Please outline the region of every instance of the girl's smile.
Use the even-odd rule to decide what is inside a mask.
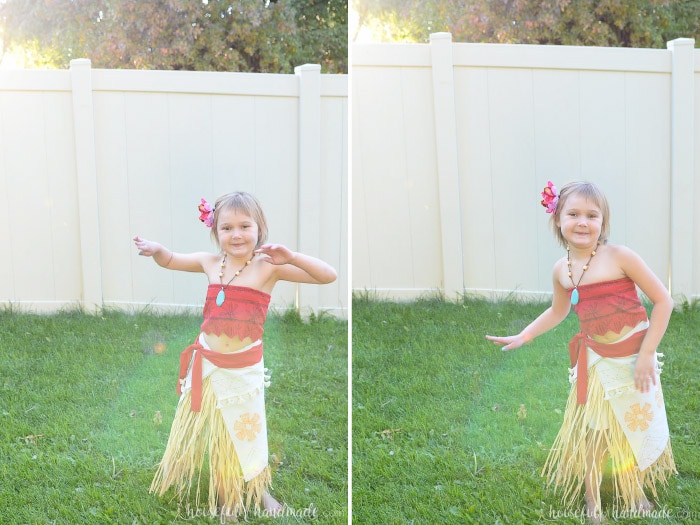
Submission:
[[[223,251],[236,258],[249,258],[257,246],[258,240],[258,227],[255,221],[248,215],[241,211],[233,209],[227,209],[221,211],[218,218],[217,231],[220,245]]]
[[[567,199],[561,212],[557,226],[559,227],[564,238],[571,244],[573,248],[582,249],[587,249],[595,245],[598,241],[600,237],[603,225],[603,214],[599,207],[595,205],[592,201],[581,195],[571,194]]]

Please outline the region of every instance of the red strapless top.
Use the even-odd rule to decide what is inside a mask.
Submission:
[[[619,334],[625,326],[634,327],[640,323],[647,320],[647,313],[638,296],[634,282],[628,276],[624,278],[579,286],[579,302],[573,308],[579,319],[581,332],[590,335],[605,335],[609,330]]]
[[[253,342],[262,338],[264,324],[271,296],[264,292],[250,288],[230,285],[224,287],[226,297],[221,307],[216,305],[216,297],[222,286],[218,284],[210,284],[207,290],[207,294],[203,312],[204,319],[201,328],[202,332],[218,336],[225,335],[232,338],[236,336],[242,341],[248,336]]]
[[[619,334],[625,326],[635,327],[640,323],[648,320],[647,314],[639,299],[634,282],[626,276],[625,278],[579,286],[579,303],[572,306],[579,318],[580,332],[569,342],[569,349],[571,366],[577,365],[577,403],[585,405],[587,398],[588,379],[587,346],[603,357],[616,358],[629,356],[637,353],[646,334],[646,328],[621,341],[606,344],[590,339],[594,335],[604,335],[611,331]]]

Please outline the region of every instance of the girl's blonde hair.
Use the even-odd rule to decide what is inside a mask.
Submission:
[[[566,247],[568,243],[562,234],[558,224],[560,221],[560,215],[569,196],[576,194],[584,197],[590,200],[601,210],[602,216],[602,226],[599,241],[604,244],[608,241],[610,222],[610,211],[607,199],[598,186],[592,183],[583,181],[569,182],[561,188],[558,195],[558,200],[556,210],[550,220],[555,236],[563,247]]]
[[[266,219],[260,203],[254,195],[244,192],[233,192],[221,196],[215,201],[213,216],[213,222],[211,230],[211,237],[220,249],[218,234],[218,223],[221,210],[232,210],[242,212],[251,217],[258,227],[258,240],[255,249],[263,245],[267,240],[268,232],[268,228]]]

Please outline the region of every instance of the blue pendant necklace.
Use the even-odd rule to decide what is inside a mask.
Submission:
[[[227,258],[227,254],[225,254],[221,263],[221,270],[219,276],[221,288],[216,297],[216,305],[221,307],[226,298],[224,288],[230,284],[247,266],[251,264],[252,261],[255,256],[255,254],[248,260],[242,268],[236,272],[226,285],[223,284],[223,279]]]
[[[585,273],[589,267],[590,263],[592,259],[596,254],[595,248],[591,253],[590,257],[586,263],[583,267],[581,276],[576,284],[573,279],[572,266],[572,262],[570,258],[570,248],[571,247],[567,246],[567,256],[568,276],[570,279],[574,288],[572,291],[570,300],[572,305],[577,305],[579,301],[579,294],[578,287],[580,284]],[[596,249],[600,243],[598,242]]]

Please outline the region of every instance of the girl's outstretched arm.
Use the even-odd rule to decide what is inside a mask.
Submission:
[[[570,310],[570,304],[568,294],[566,290],[558,280],[556,276],[556,266],[553,281],[553,294],[552,305],[540,315],[517,335],[507,336],[486,336],[487,339],[497,345],[501,346],[503,351],[514,350],[530,342],[537,337],[548,331],[556,326],[565,319]]]
[[[278,244],[265,244],[254,252],[265,255],[265,261],[270,264],[274,265],[275,269],[274,273],[277,280],[282,280],[301,283],[320,284],[326,284],[334,282],[337,277],[336,270],[320,259],[296,252],[290,250],[285,246]]]
[[[152,257],[156,263],[162,267],[173,270],[196,272],[204,272],[203,266],[205,258],[212,255],[205,253],[180,254],[172,251],[157,242],[151,241],[135,236],[133,240],[138,250],[139,255]]]

